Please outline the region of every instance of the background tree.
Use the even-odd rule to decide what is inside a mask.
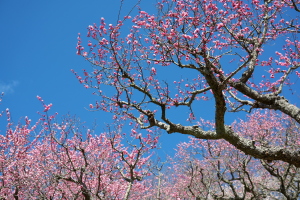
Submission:
[[[145,137],[138,133],[126,134],[121,132],[122,125],[120,121],[115,122],[116,127],[112,128],[107,132],[101,133],[94,136],[91,130],[84,127],[76,118],[68,116],[60,123],[57,122],[56,114],[53,115],[47,114],[52,104],[46,105],[39,96],[38,98],[44,106],[44,112],[40,113],[41,117],[34,125],[26,116],[24,126],[21,122],[16,125],[11,121],[9,109],[6,110],[8,122],[6,135],[0,135],[1,141],[0,179],[1,183],[0,190],[0,195],[1,199],[117,199],[141,199],[148,196],[147,192],[149,187],[147,178],[150,174],[149,170],[151,166],[149,160],[151,156],[150,151],[155,148],[158,141],[155,135],[149,135]]]
[[[171,168],[164,173],[162,178],[162,190],[161,199],[265,199],[299,199],[300,195],[300,171],[295,166],[285,162],[277,161],[259,160],[236,149],[235,147],[224,140],[200,140],[191,137],[189,142],[183,142],[179,144],[174,158],[170,158]],[[299,125],[285,115],[277,114],[273,111],[261,112],[257,111],[247,117],[246,121],[241,120],[232,125],[233,130],[247,138],[254,139],[264,145],[272,145],[276,146],[287,145],[287,149],[295,149],[299,148],[299,129]],[[210,123],[203,123],[203,128],[207,127]],[[273,144],[267,143],[273,140]],[[252,134],[255,129],[255,135]]]
[[[248,0],[240,1],[206,0],[208,1],[188,0],[171,1],[163,0],[157,4],[157,14],[150,14],[143,10],[133,17],[128,15],[118,21],[117,25],[107,24],[103,18],[99,25],[94,24],[88,27],[88,35],[92,40],[87,42],[89,49],[85,50],[82,45],[80,34],[78,38],[77,54],[84,56],[93,66],[93,70],[89,74],[85,69],[83,77],[74,72],[80,82],[87,88],[94,88],[95,94],[101,97],[91,108],[99,109],[127,117],[139,124],[141,128],[146,129],[153,127],[158,127],[170,134],[175,132],[190,135],[200,139],[224,139],[238,149],[256,158],[267,160],[281,160],[299,167],[300,163],[299,149],[289,149],[284,146],[278,147],[265,146],[249,139],[236,132],[226,123],[225,116],[229,111],[234,112],[244,111],[251,112],[258,108],[281,111],[300,123],[300,109],[291,96],[298,89],[292,85],[299,79],[299,42],[297,33],[299,32],[298,15],[298,1],[281,1],[277,0],[263,1]],[[214,129],[206,131],[199,127],[196,120],[203,116],[200,107],[206,105],[205,100],[210,100],[215,124]],[[189,112],[185,117],[192,124],[173,118]]]
[[[32,125],[32,121],[25,116],[24,125],[20,122],[16,125],[11,121],[11,114],[7,108],[6,113],[8,121],[6,135],[1,135],[0,157],[1,175],[0,198],[5,199],[145,199],[262,199],[268,198],[277,199],[298,199],[300,194],[300,177],[299,168],[286,162],[257,159],[240,151],[225,140],[202,140],[191,137],[189,142],[180,143],[174,158],[170,157],[167,163],[160,164],[150,160],[150,150],[155,149],[158,139],[153,132],[144,137],[133,128],[131,134],[125,134],[121,132],[124,121],[116,120],[114,127],[110,127],[108,131],[94,136],[92,131],[83,127],[77,119],[69,116],[58,124],[56,115],[48,115],[51,104],[45,104],[40,97],[38,98],[44,104],[44,111],[38,121]],[[299,124],[285,114],[279,114],[274,111],[267,111],[257,110],[247,117],[246,121],[240,120],[231,124],[232,130],[260,146],[276,148],[282,146],[291,151],[299,148]],[[202,120],[198,125],[204,130],[214,128],[215,124],[211,122]]]

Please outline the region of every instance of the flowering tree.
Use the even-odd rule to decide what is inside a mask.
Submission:
[[[191,138],[189,142],[179,144],[177,150],[176,156],[171,159],[171,169],[167,172],[163,174],[161,188],[160,199],[173,199],[177,198],[184,199],[295,199],[299,199],[300,195],[300,171],[295,166],[285,162],[279,161],[272,161],[256,159],[236,149],[234,146],[223,140],[202,140]],[[276,114],[274,111],[260,112],[256,111],[252,115],[248,116],[248,120],[232,124],[233,130],[247,138],[251,138],[265,146],[277,146],[286,145],[288,149],[295,149],[299,148],[299,125],[285,115]],[[208,124],[203,124],[204,127]],[[255,129],[255,134],[252,133]]]
[[[93,136],[93,131],[83,128],[78,120],[69,116],[65,118],[62,122],[58,123],[55,115],[48,115],[51,104],[46,105],[40,97],[39,100],[44,104],[44,111],[38,121],[33,124],[26,116],[23,125],[20,121],[16,126],[11,120],[11,112],[6,109],[7,123],[6,133],[0,136],[0,199],[161,199],[262,199],[268,197],[275,199],[298,199],[300,194],[300,173],[299,168],[286,162],[257,159],[238,150],[225,140],[203,140],[192,138],[189,142],[179,144],[175,158],[170,158],[166,168],[149,162],[151,149],[156,148],[157,138],[153,134],[149,134],[145,137],[133,130],[131,136],[127,135],[128,142],[124,143],[125,134],[121,132],[123,122],[117,120],[114,127],[109,128],[108,132]],[[255,111],[246,121],[241,120],[232,124],[232,130],[243,137],[253,141],[260,146],[276,148],[282,146],[291,151],[298,149],[300,144],[299,125],[296,121],[284,114],[279,114],[274,111]],[[197,125],[204,130],[214,128],[215,124],[204,120]]]
[[[11,121],[9,109],[5,111],[8,119],[6,134],[0,135],[0,199],[83,199],[87,200],[94,199],[140,199],[147,196],[148,185],[147,178],[150,174],[150,164],[149,160],[151,156],[150,151],[156,147],[157,139],[154,135],[144,137],[138,133],[126,136],[121,131],[121,124],[108,132],[93,136],[91,130],[82,128],[78,120],[69,116],[59,123],[56,120],[56,115],[49,115],[48,113],[52,104],[46,105],[39,96],[38,98],[44,106],[44,112],[40,113],[41,117],[34,125],[26,116],[24,125],[20,123],[16,125]],[[129,142],[125,142],[126,137]]]
[[[101,97],[91,108],[103,110],[127,117],[139,124],[140,128],[147,129],[157,127],[164,130],[170,134],[175,132],[190,135],[200,139],[224,139],[236,148],[253,157],[266,160],[281,160],[300,167],[300,150],[287,148],[283,145],[275,147],[262,145],[256,138],[250,139],[231,128],[225,121],[226,112],[252,111],[258,108],[281,111],[300,124],[300,109],[293,100],[292,92],[288,93],[288,89],[297,90],[293,83],[300,78],[299,67],[299,42],[297,34],[299,30],[298,16],[299,12],[297,0],[267,0],[263,1],[253,0],[238,1],[210,0],[201,1],[195,0],[162,0],[157,6],[157,14],[152,14],[141,9],[134,17],[127,15],[115,25],[107,24],[102,17],[99,25],[95,24],[88,27],[88,50],[83,49],[81,36],[78,37],[77,54],[81,55],[93,65],[93,71],[84,70],[83,77],[74,72],[80,82],[87,88],[94,88],[95,94]],[[205,100],[212,99],[215,125],[212,130],[204,130],[197,125],[196,119],[203,116],[201,110]],[[188,113],[185,118],[193,124],[186,123],[173,117],[176,112],[178,117]],[[251,134],[256,134],[254,129]]]

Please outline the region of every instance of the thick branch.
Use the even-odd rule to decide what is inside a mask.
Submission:
[[[240,82],[230,82],[230,85],[236,89],[240,92],[257,101],[257,102],[254,108],[267,108],[277,110],[279,110],[294,119],[299,123],[300,123],[300,108],[288,102],[288,100],[281,96],[272,95],[268,94],[262,95],[264,94],[259,94],[258,92],[248,87],[247,85]]]
[[[292,151],[285,148],[277,147],[270,147],[256,146],[255,141],[247,139],[241,136],[237,133],[232,130],[230,126],[225,126],[225,132],[221,134],[214,131],[205,131],[197,126],[183,126],[179,124],[173,124],[169,125],[154,119],[152,122],[152,126],[156,126],[167,131],[170,134],[175,132],[183,134],[191,135],[199,139],[224,139],[247,155],[250,155],[258,159],[268,160],[272,161],[273,160],[279,160],[295,165],[296,167],[300,167],[300,151]]]

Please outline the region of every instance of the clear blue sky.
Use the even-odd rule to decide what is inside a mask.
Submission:
[[[0,42],[1,46],[0,51],[0,67],[1,71],[0,76],[0,90],[5,92],[5,96],[0,106],[0,110],[10,109],[14,122],[22,121],[24,115],[34,120],[39,117],[35,112],[44,110],[41,104],[36,97],[38,95],[42,97],[46,103],[53,103],[51,111],[58,112],[60,117],[68,113],[78,116],[83,121],[90,125],[96,120],[98,127],[98,132],[102,131],[103,124],[109,122],[106,112],[90,112],[85,109],[90,103],[94,103],[95,99],[91,90],[87,90],[80,85],[75,77],[69,70],[74,69],[77,71],[84,69],[90,70],[90,66],[84,59],[76,54],[77,35],[80,31],[83,39],[87,32],[87,26],[94,23],[98,23],[103,16],[108,23],[116,23],[120,5],[120,0],[54,0],[50,1],[42,0],[11,0],[9,1],[0,1]],[[185,136],[164,134],[161,140],[161,145],[165,152],[171,152],[178,142],[188,138]],[[135,0],[126,0],[122,11],[123,15],[127,13],[137,1]],[[154,1],[144,0],[144,4],[148,4],[147,9],[156,3]],[[6,124],[5,118],[0,119],[1,132]]]
[[[95,118],[98,125],[98,132],[101,132],[103,124],[109,122],[107,114],[103,112],[90,112],[85,109],[88,105],[96,100],[91,91],[84,88],[80,85],[75,77],[69,70],[74,69],[77,71],[84,69],[90,70],[90,66],[84,59],[76,54],[77,33],[82,33],[82,38],[84,38],[87,32],[86,27],[91,24],[98,23],[101,17],[105,18],[107,23],[115,23],[119,12],[120,0],[53,0],[49,1],[43,0],[0,0],[0,57],[0,67],[1,71],[0,76],[0,92],[4,90],[5,94],[0,110],[5,110],[8,106],[12,113],[13,120],[17,122],[25,116],[27,116],[33,120],[38,118],[37,111],[42,111],[43,109],[40,103],[36,98],[37,95],[41,96],[46,102],[54,104],[50,111],[58,112],[60,117],[67,113],[75,114],[89,125],[93,124]],[[171,135],[163,134],[161,141],[162,148],[169,154],[179,141],[187,140],[187,136],[183,136],[178,134]],[[137,0],[126,0],[121,15],[122,16],[130,10]],[[146,5],[147,11],[151,10],[152,5],[155,14],[154,5],[156,1],[147,0],[143,0],[142,8]],[[203,118],[213,117],[213,112],[204,112],[207,115]],[[2,131],[5,124],[5,118],[0,119]],[[299,100],[299,94],[295,97]]]

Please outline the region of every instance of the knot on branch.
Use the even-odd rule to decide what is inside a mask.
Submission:
[[[155,124],[155,122],[154,113],[149,110],[147,110],[146,115],[147,115],[150,126],[154,126]]]

